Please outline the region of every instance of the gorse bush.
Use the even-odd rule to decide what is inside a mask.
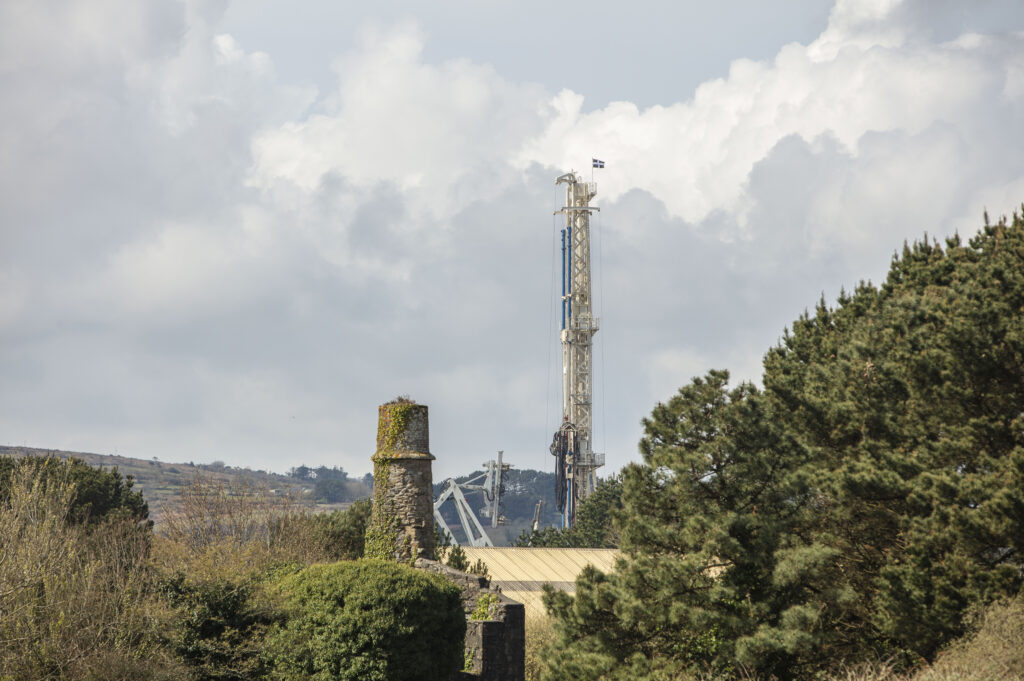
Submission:
[[[462,667],[465,620],[459,589],[441,577],[387,561],[366,559],[329,565],[315,565],[280,580],[280,591],[286,603],[287,618],[269,632],[266,646],[276,679],[324,681],[441,681]]]

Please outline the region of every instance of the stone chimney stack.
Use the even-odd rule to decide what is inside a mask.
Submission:
[[[434,535],[432,462],[435,458],[429,451],[428,408],[404,397],[379,406],[377,449],[372,458],[374,465],[373,509],[366,535],[366,556],[402,561],[409,561],[419,557],[434,559]]]

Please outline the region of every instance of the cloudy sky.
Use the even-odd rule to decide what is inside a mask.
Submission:
[[[0,4],[0,443],[285,470],[298,464],[341,466],[355,475],[369,471],[378,404],[404,393],[430,406],[435,478],[470,470],[502,449],[516,467],[549,469],[548,441],[559,417],[555,290],[556,176],[573,168],[589,179],[591,157],[602,158],[594,232],[595,296],[603,327],[595,339],[595,439],[613,471],[636,456],[641,418],[696,374],[727,367],[736,379],[758,380],[761,356],[804,309],[866,278],[878,282],[905,239],[975,232],[983,214],[1010,214],[1024,199],[1024,7],[1016,0],[758,0],[567,3],[441,0],[428,3],[315,1],[7,0]]]

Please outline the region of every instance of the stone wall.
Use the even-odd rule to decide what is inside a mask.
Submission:
[[[467,626],[465,645],[469,670],[457,672],[450,681],[523,681],[525,672],[525,610],[523,605],[506,597],[496,588],[491,588],[487,578],[459,571],[436,561],[420,559],[415,562],[416,568],[440,574],[457,585],[462,591],[463,608],[467,616]],[[487,613],[488,619],[471,619],[483,599],[488,599],[491,603]]]
[[[434,522],[432,468],[434,457],[429,451],[428,407],[401,398],[379,407],[377,449],[372,458],[374,465],[374,485],[373,508],[366,535],[366,556],[408,562],[413,559],[416,568],[440,574],[460,587],[467,623],[465,644],[470,670],[455,673],[450,681],[523,681],[525,658],[525,610],[523,605],[504,596],[483,577],[459,571],[434,560]],[[474,615],[482,603],[485,607],[482,619]]]

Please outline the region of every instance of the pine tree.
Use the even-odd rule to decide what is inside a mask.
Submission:
[[[549,679],[567,673],[583,678],[653,678],[701,668],[726,673],[741,666],[786,680],[878,655],[908,662],[931,658],[945,642],[963,633],[968,608],[1021,590],[1024,535],[1024,219],[988,225],[966,245],[955,237],[942,246],[927,239],[904,247],[880,288],[863,282],[831,307],[822,300],[811,314],[803,314],[765,358],[764,391],[745,385],[729,390],[727,373],[715,371],[687,386],[644,421],[643,461],[623,470],[623,509],[618,524],[624,558],[611,576],[587,570],[578,581],[576,598],[550,592],[547,601],[558,622],[559,644],[547,661]]]

